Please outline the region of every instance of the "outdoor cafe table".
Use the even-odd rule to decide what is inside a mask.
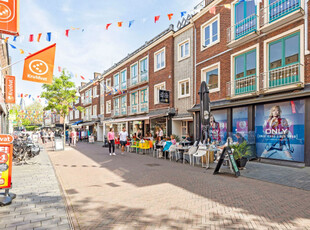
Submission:
[[[206,163],[206,168],[207,170],[210,166],[210,152],[216,152],[220,150],[220,148],[219,150],[216,146],[215,148],[213,147],[208,146],[206,149],[206,158],[207,156]]]
[[[182,153],[182,158],[181,156],[179,160],[183,159],[182,160],[184,164],[184,160],[188,161],[184,158],[184,152],[186,152],[192,147],[190,146],[179,146],[178,145],[177,150]]]

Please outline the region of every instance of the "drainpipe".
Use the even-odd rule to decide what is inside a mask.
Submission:
[[[305,42],[305,55],[306,55],[310,54],[309,50],[308,49],[308,1],[310,0],[304,0],[305,4],[304,3],[305,17],[305,24],[304,22],[305,28],[304,36]]]
[[[194,88],[193,86],[194,90],[194,106],[196,103],[196,54],[197,56],[196,47],[196,30],[195,23],[193,23],[194,25],[194,45],[193,43],[194,47]]]

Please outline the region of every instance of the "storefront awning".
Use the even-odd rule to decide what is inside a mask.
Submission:
[[[90,126],[95,124],[97,122],[87,122],[83,123],[79,123],[79,126]]]
[[[178,120],[182,121],[180,120],[189,121],[193,121],[193,117],[175,117],[177,118],[172,118],[173,121],[180,121]]]
[[[70,124],[73,125],[71,126],[76,125],[84,121],[82,120],[78,121],[74,122],[76,123]]]
[[[149,120],[149,116],[145,116],[141,117],[135,117],[119,119],[109,120],[103,122],[106,123],[118,123],[132,121],[138,120],[137,121],[145,120]]]

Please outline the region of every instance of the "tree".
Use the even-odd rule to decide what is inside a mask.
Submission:
[[[34,101],[33,103],[27,106],[26,105],[26,110],[36,111],[43,112],[44,107],[41,103],[41,102],[38,101]]]
[[[71,77],[67,74],[65,70],[63,70],[61,76],[52,78],[54,79],[51,85],[45,84],[41,87],[45,90],[41,95],[41,98],[45,98],[49,104],[43,109],[47,111],[50,110],[61,116],[64,120],[64,133],[65,131],[65,119],[68,114],[70,109],[72,109],[72,106],[78,97],[74,82],[70,81]],[[83,108],[79,106],[79,107],[75,108],[83,112]],[[64,136],[64,144],[65,142],[65,134]]]

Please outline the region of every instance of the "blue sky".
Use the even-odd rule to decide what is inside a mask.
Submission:
[[[102,72],[121,59],[167,28],[171,24],[176,25],[181,18],[181,12],[184,11],[190,12],[194,6],[198,4],[201,0],[136,0],[132,1],[120,0],[89,0],[85,1],[77,0],[20,0],[20,36],[15,43],[10,37],[9,42],[17,47],[33,53],[56,42],[56,51],[54,75],[59,75],[57,68],[59,66],[79,75],[92,79],[94,72]],[[23,61],[12,66],[12,74],[16,76],[17,80],[17,93],[30,94],[36,96],[40,94],[41,90],[41,84],[26,81],[22,81]],[[13,63],[26,57],[26,55],[19,54],[19,51],[9,47],[9,53]],[[42,37],[40,42],[28,42],[29,34],[34,34],[35,41],[38,33],[42,33]],[[80,30],[70,30],[68,39],[65,35],[65,30],[72,27],[81,28]],[[52,42],[46,42],[46,32],[52,32]],[[82,80],[79,76],[78,79],[72,78],[78,86]],[[160,20],[155,24],[153,18],[160,14]],[[167,14],[174,13],[173,19],[169,22]],[[128,28],[128,23],[131,19],[135,21],[131,28]],[[108,31],[104,29],[107,23],[113,23]],[[123,21],[123,27],[120,28],[116,26],[118,21]]]

